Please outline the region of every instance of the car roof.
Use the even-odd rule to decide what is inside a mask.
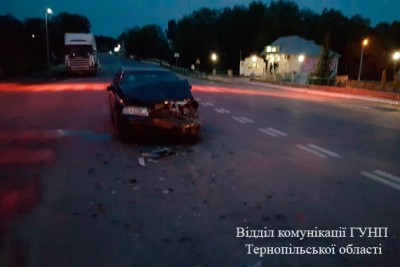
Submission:
[[[159,72],[163,72],[174,73],[171,71],[166,69],[154,67],[122,67],[121,70],[123,72],[133,72],[150,71]]]

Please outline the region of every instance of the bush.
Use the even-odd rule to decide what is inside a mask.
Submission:
[[[335,77],[326,78],[314,75],[310,75],[309,77],[308,75],[308,84],[313,85],[321,85],[330,86],[335,84]]]

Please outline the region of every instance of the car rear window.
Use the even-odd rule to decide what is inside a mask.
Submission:
[[[167,82],[172,82],[179,81],[178,77],[174,74],[169,72],[153,71],[137,71],[133,72],[126,72],[122,81],[122,84],[135,86],[136,85],[140,85],[152,83]]]

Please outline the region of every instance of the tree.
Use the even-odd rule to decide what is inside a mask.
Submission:
[[[164,59],[169,58],[170,52],[167,40],[161,27],[157,25],[148,25],[141,28],[137,27],[127,30],[124,34],[120,36],[120,39],[125,42],[125,47],[127,55],[131,55],[136,58],[143,59],[157,58],[155,59]]]
[[[332,68],[332,62],[334,55],[331,51],[330,48],[330,34],[327,34],[323,43],[320,58],[319,56],[315,71],[311,73],[309,78],[309,82],[313,84],[327,84],[327,81],[331,78],[333,73]],[[314,76],[316,77],[311,77]],[[316,78],[315,80],[313,79]]]
[[[27,65],[24,59],[25,51],[24,52],[25,46],[26,37],[24,34],[24,28],[22,23],[11,15],[6,15],[4,16],[0,16],[0,36],[2,36],[2,39],[0,43],[0,67],[1,71],[4,75],[9,76],[15,75],[22,72],[26,69]]]
[[[27,71],[32,70],[43,64],[47,62],[47,57],[45,43],[45,24],[43,19],[37,18],[30,18],[25,20],[23,24],[24,28],[24,47],[25,45],[24,54],[24,58],[26,62],[27,66]]]
[[[239,68],[239,61],[241,56],[244,56],[254,52],[254,45],[256,33],[258,30],[252,28],[253,22],[261,18],[250,20],[249,10],[243,6],[235,6],[233,9],[227,8],[219,15],[217,26],[218,36],[218,42],[221,49],[218,53],[224,52],[222,58],[224,60],[219,66],[225,69],[231,69],[238,74]]]
[[[211,51],[218,52],[220,59],[222,56],[219,51],[222,51],[217,37],[218,33],[217,27],[218,23],[218,13],[215,9],[203,8],[201,10],[195,11],[189,16],[184,16],[178,23],[178,39],[175,47],[180,54],[179,60],[181,65],[188,66],[194,64],[197,58],[200,59],[202,69],[211,69],[211,62],[209,58]]]
[[[177,29],[178,30],[177,24],[175,20],[170,20],[168,23],[167,29],[165,30],[166,34],[166,37],[170,40],[171,48],[172,50],[176,50],[174,46],[175,46],[177,41],[178,35]]]
[[[95,36],[97,45],[97,50],[100,52],[107,52],[112,51],[117,44],[118,43],[117,39],[111,37],[103,36]]]

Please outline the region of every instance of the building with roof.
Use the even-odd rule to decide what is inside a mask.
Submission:
[[[266,63],[263,57],[259,57],[255,55],[254,55],[250,57],[247,57],[243,60],[240,61],[240,65],[239,72],[241,76],[249,77],[250,76],[265,76],[266,74]]]
[[[322,51],[322,47],[314,42],[302,38],[298,36],[288,36],[284,37],[280,37],[271,44],[265,47],[261,54],[265,58],[267,67],[266,74],[278,74],[287,79],[293,80],[293,77],[299,77],[299,82],[304,83],[311,72],[315,70],[317,63]],[[333,76],[337,76],[338,62],[340,55],[332,51],[333,57],[331,68]]]

